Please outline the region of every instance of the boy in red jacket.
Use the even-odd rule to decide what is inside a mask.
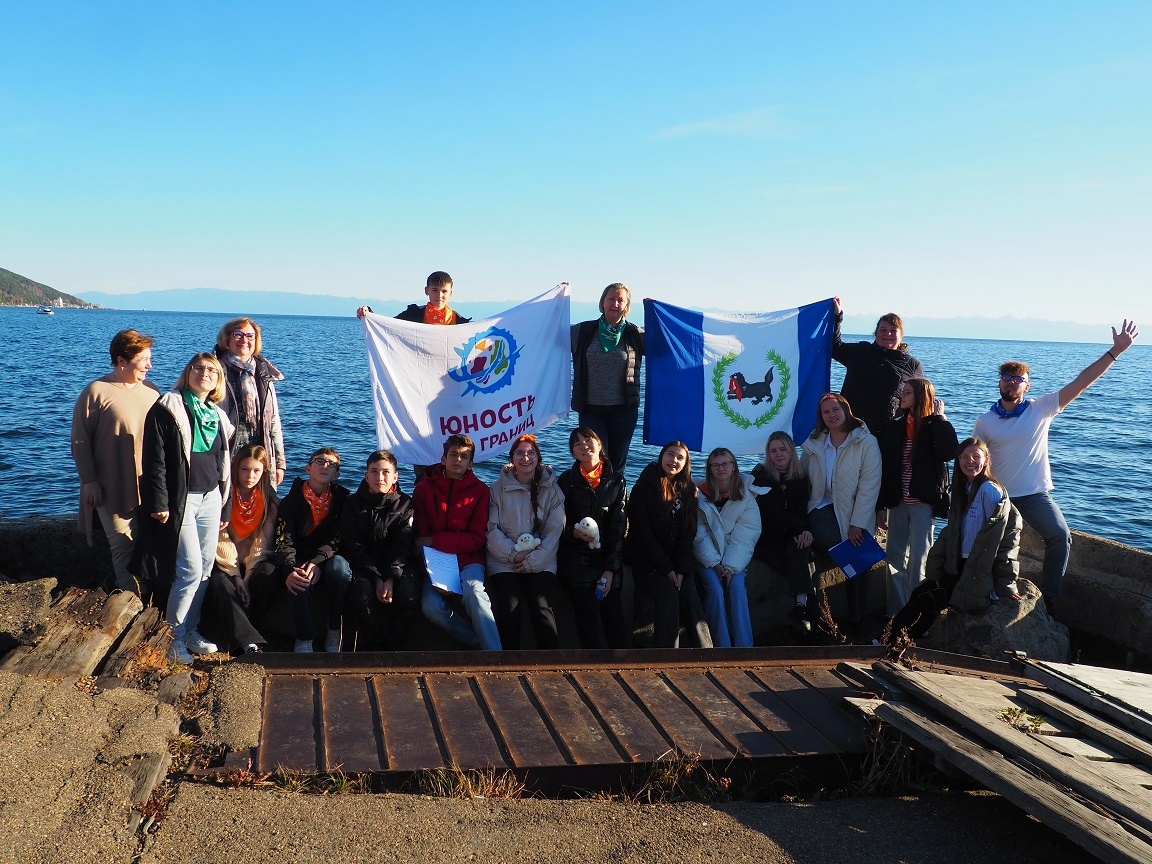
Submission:
[[[490,601],[484,587],[486,534],[489,511],[489,488],[471,471],[475,450],[474,442],[466,435],[454,435],[445,440],[441,464],[429,467],[414,489],[415,528],[418,549],[427,546],[439,551],[456,555],[461,575],[462,595],[449,594],[436,588],[426,578],[422,589],[421,608],[426,618],[463,644],[488,650],[501,650],[501,644]]]

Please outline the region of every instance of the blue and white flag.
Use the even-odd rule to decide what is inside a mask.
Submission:
[[[536,433],[570,410],[571,377],[570,294],[567,282],[497,316],[464,324],[444,326],[415,323],[370,313],[362,317],[374,400],[379,446],[391,450],[400,461],[416,464],[435,464],[441,462],[444,440],[451,434],[466,434],[475,442],[477,463],[496,454],[506,456],[510,442],[523,433]]]
[[[672,440],[681,440],[697,453],[724,446],[738,454],[763,453],[767,438],[772,431],[786,430],[800,446],[816,425],[818,400],[830,387],[831,342],[834,319],[831,299],[793,309],[757,314],[706,314],[648,299],[644,301],[647,374],[645,395],[644,442],[658,447]]]

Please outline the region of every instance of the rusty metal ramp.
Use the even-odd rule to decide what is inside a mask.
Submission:
[[[800,759],[823,757],[843,766],[845,755],[857,757],[866,750],[866,724],[844,706],[843,696],[857,694],[857,687],[835,670],[840,661],[877,659],[883,649],[849,648],[553,652],[467,652],[313,655],[267,654],[246,659],[265,666],[261,744],[251,752],[231,753],[216,769],[247,767],[260,772],[282,770],[309,773],[411,772],[440,768],[511,770],[534,786],[591,786],[625,769],[680,753],[725,766],[775,763],[783,771],[792,770]]]

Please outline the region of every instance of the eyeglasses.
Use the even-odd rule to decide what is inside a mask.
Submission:
[[[340,465],[339,461],[329,459],[322,457],[316,457],[310,461],[310,464],[314,465],[323,469],[334,466],[338,469]]]
[[[255,332],[251,333],[243,331],[233,331],[231,335],[232,339],[237,340],[242,340],[247,342],[254,343],[256,336]]]
[[[210,375],[214,377],[218,377],[219,373],[218,369],[216,367],[208,365],[193,365],[190,370],[194,373],[202,375]]]
[[[730,469],[734,467],[736,463],[729,460],[711,463],[711,469]]]
[[[513,454],[514,458],[522,459],[533,458],[537,457],[535,451],[531,450],[526,450],[524,451],[517,451]]]
[[[1027,378],[1025,376],[1004,374],[999,377],[1002,382],[1016,384],[1022,384],[1027,382]]]

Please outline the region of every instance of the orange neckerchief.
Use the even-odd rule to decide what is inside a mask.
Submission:
[[[579,463],[580,472],[591,488],[596,489],[601,482],[601,478],[603,466],[603,462],[599,462],[595,467],[589,471],[585,471],[583,463]]]
[[[915,440],[917,423],[910,412],[906,416],[906,436],[908,440]]]
[[[264,497],[261,489],[257,486],[252,492],[250,499],[246,502],[240,497],[239,490],[234,488],[232,493],[231,532],[235,540],[241,540],[249,536],[263,521],[265,506]]]
[[[321,495],[316,495],[308,484],[303,483],[303,494],[311,509],[311,517],[306,533],[310,533],[326,519],[330,508],[332,496],[330,485]]]
[[[711,500],[712,495],[709,484],[706,481],[702,481],[697,487],[705,499]],[[720,501],[728,501],[730,497],[730,491],[726,491],[721,493],[720,494]]]
[[[437,309],[430,303],[425,306],[424,315],[424,323],[436,325],[450,325],[455,323],[456,314],[450,307],[446,306],[442,309]]]

